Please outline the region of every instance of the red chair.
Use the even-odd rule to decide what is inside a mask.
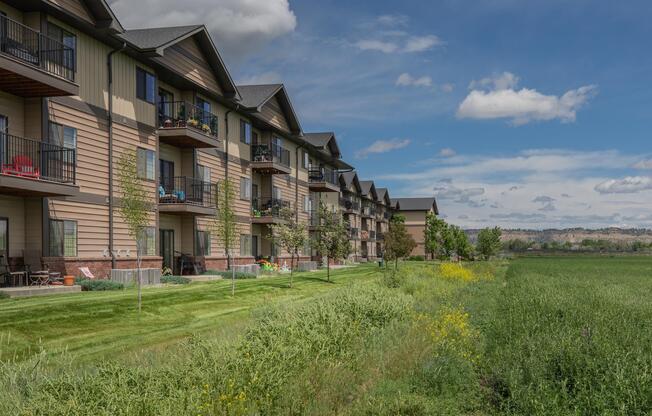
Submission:
[[[33,163],[31,158],[25,155],[19,155],[13,157],[13,164],[3,164],[2,169],[2,174],[9,174],[24,177],[37,179],[40,178],[40,171],[38,167],[34,167]]]

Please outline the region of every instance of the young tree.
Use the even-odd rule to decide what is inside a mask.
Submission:
[[[501,241],[502,230],[498,227],[492,228],[486,228],[480,231],[478,235],[477,247],[477,251],[482,255],[484,259],[488,260],[492,256],[498,253],[502,246]]]
[[[454,243],[455,248],[454,249],[459,259],[466,260],[471,260],[473,256],[474,247],[470,244],[467,234],[459,227],[455,226],[451,226],[451,234],[453,235]]]
[[[424,232],[424,242],[427,254],[428,252],[433,260],[436,255],[441,255],[442,253],[444,236],[447,226],[446,222],[442,219],[438,218],[435,213],[428,213],[426,216],[426,226]]]
[[[456,249],[456,233],[455,226],[444,223],[444,226],[441,232],[441,240],[440,253],[439,257],[449,261]]]
[[[405,216],[397,214],[391,218],[389,225],[389,230],[385,237],[385,256],[389,261],[394,260],[395,264],[395,270],[398,270],[398,260],[402,258],[408,257],[416,246],[416,243],[413,238],[409,234],[405,226]]]
[[[290,289],[292,286],[293,280],[294,260],[296,255],[297,259],[299,251],[305,244],[308,238],[307,233],[307,228],[306,224],[295,220],[297,211],[287,208],[281,210],[280,214],[284,221],[283,223],[275,224],[271,225],[271,233],[270,238],[280,245],[285,250],[291,254],[290,277]]]
[[[232,263],[232,252],[237,242],[238,238],[237,221],[234,207],[235,199],[235,190],[234,183],[228,178],[221,181],[218,185],[216,193],[217,206],[213,223],[213,227],[216,233],[222,240],[227,258],[227,269],[232,271],[232,295],[235,295],[235,268]]]
[[[118,161],[118,180],[120,188],[120,194],[121,200],[119,210],[127,226],[129,234],[136,242],[137,267],[138,307],[139,314],[142,308],[142,275],[141,270],[143,250],[143,243],[146,237],[145,230],[149,223],[149,216],[152,205],[146,190],[138,174],[136,150],[122,154]]]
[[[327,257],[327,279],[330,283],[330,263],[332,259],[339,259],[346,258],[351,252],[351,245],[349,239],[349,233],[341,217],[329,211],[323,203],[320,203],[318,212],[319,224],[313,241],[313,245],[321,256]]]

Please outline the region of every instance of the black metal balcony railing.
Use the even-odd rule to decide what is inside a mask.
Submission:
[[[171,178],[161,178],[159,188],[159,204],[185,204],[208,208],[212,208],[216,207],[215,194],[216,196],[216,185],[191,177],[175,177]]]
[[[323,217],[319,215],[319,211],[314,210],[310,212],[310,218],[309,225],[312,227],[316,227],[322,225],[322,221],[321,221]],[[329,212],[328,214],[333,221],[336,222],[338,221],[338,215],[340,214],[333,212]],[[350,228],[350,224],[345,224],[349,228]]]
[[[350,211],[358,211],[360,208],[360,203],[355,201],[350,200],[345,198],[341,198],[343,199],[340,199],[340,206],[344,208],[345,210]]]
[[[74,48],[67,46],[56,40],[44,35],[37,31],[5,16],[0,15],[0,52],[10,55],[26,63],[39,68],[49,73],[66,79],[74,82],[76,65],[76,52]]]
[[[362,210],[362,215],[367,216],[375,216],[376,212],[375,208],[371,206],[367,205],[365,206],[363,203]]]
[[[359,229],[357,228],[350,228],[349,233],[350,231],[350,238],[354,239],[358,239],[359,237]]]
[[[43,180],[67,184],[74,184],[76,173],[76,151],[56,145],[35,140],[27,139],[0,133],[0,161],[2,174],[37,180]]]
[[[384,241],[384,237],[385,237],[384,233],[378,232],[376,234],[376,240],[379,241]]]
[[[376,232],[372,230],[370,231],[369,232],[369,237],[371,240],[375,240],[376,238]]]
[[[265,218],[269,217],[276,218],[281,218],[284,209],[291,209],[291,205],[290,201],[275,198],[265,197],[260,198],[252,198],[252,216],[255,218]]]
[[[290,151],[275,143],[269,144],[255,144],[251,146],[251,158],[253,162],[272,162],[279,163],[287,167],[290,167]]]
[[[337,171],[330,169],[321,167],[323,168],[310,168],[309,173],[309,182],[326,182],[335,185],[339,182],[337,181],[338,175]]]
[[[214,137],[218,137],[218,116],[199,107],[188,102],[182,101],[176,101],[172,102],[159,102],[159,128],[191,128],[197,130]]]

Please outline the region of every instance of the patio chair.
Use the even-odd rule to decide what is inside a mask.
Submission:
[[[0,255],[0,274],[3,276],[0,281],[4,281],[0,285],[15,286],[20,286],[22,282],[22,284],[27,284],[27,273],[25,270],[21,271],[12,271],[11,267],[8,262],[8,259],[4,255]]]
[[[81,273],[82,273],[85,278],[92,280],[96,279],[96,278],[93,274],[88,267],[83,267],[79,268],[79,269]]]
[[[2,173],[7,174],[14,175],[24,177],[36,179],[40,178],[40,171],[38,167],[35,167],[30,157],[26,155],[18,155],[13,157],[13,164],[4,164],[2,167]]]
[[[61,274],[56,272],[50,272],[49,267],[41,262],[41,252],[36,250],[25,250],[23,254],[27,272],[29,279],[31,285],[43,286],[48,285],[54,281],[61,281]]]

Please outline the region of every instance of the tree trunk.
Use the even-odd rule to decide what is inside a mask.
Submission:
[[[233,264],[232,265],[232,260],[230,252],[229,253],[227,257],[227,261],[229,262],[232,272],[232,296],[236,295],[235,294],[235,268]]]
[[[292,288],[293,278],[294,259],[295,254],[293,252],[291,255],[290,274],[290,282],[289,287]]]
[[[141,254],[140,247],[141,246],[137,245],[137,270],[138,300],[138,311],[140,315],[142,308],[142,285],[141,258]]]
[[[398,256],[395,260],[395,271],[398,271]]]

